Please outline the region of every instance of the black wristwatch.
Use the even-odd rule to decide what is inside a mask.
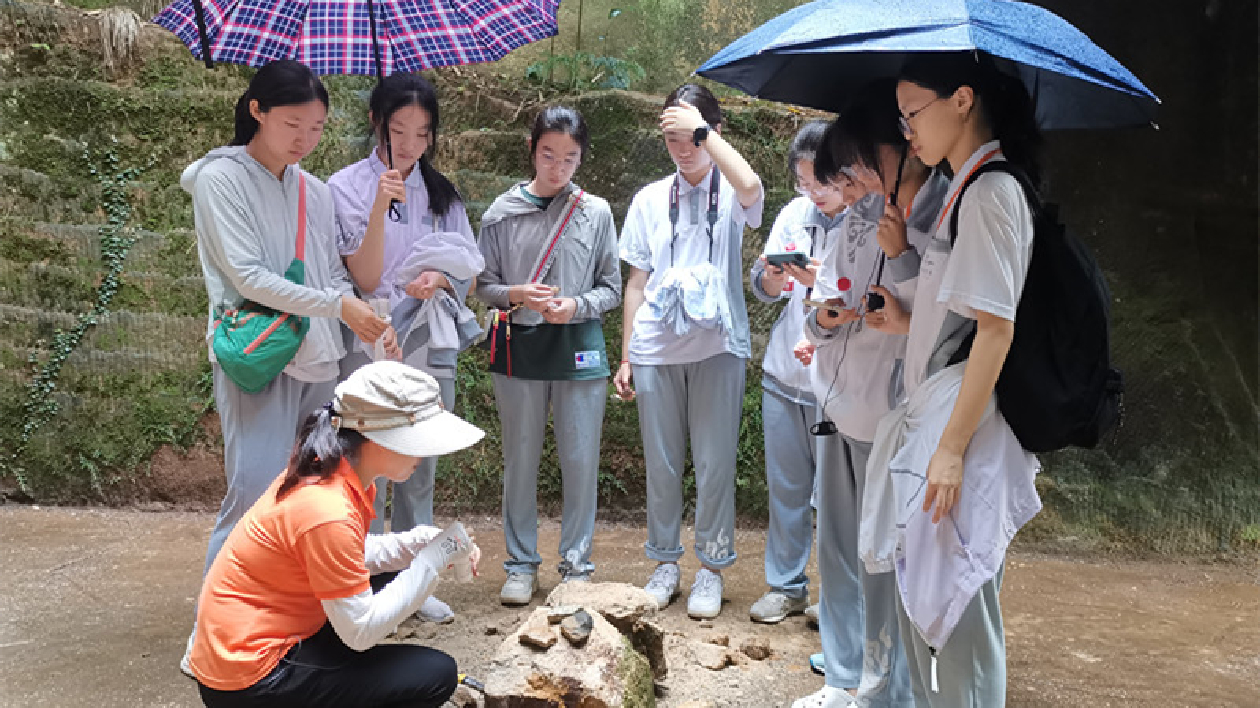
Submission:
[[[706,140],[711,128],[708,124],[703,124],[697,127],[693,133],[693,142],[696,147],[700,147],[702,143]]]

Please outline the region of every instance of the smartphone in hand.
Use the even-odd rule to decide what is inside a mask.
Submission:
[[[766,254],[766,260],[768,264],[780,267],[787,265],[791,265],[803,268],[808,267],[811,263],[810,259],[806,254],[799,252],[794,252],[790,253],[786,253]]]

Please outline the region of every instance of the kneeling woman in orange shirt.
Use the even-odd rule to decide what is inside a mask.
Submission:
[[[441,651],[416,645],[375,645],[418,608],[431,593],[442,570],[455,565],[476,565],[480,553],[458,522],[444,530],[422,526],[403,533],[368,536],[376,478],[402,483],[412,473],[421,458],[449,453],[476,444],[484,432],[442,409],[438,383],[429,375],[400,363],[384,361],[364,366],[337,387],[333,402],[307,418],[287,469],[236,526],[207,575],[200,596],[197,626],[189,662],[207,708],[258,706],[414,707],[441,706],[456,688],[455,660]],[[378,593],[371,590],[370,575],[398,572]]]

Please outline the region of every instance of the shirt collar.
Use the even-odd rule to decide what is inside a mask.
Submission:
[[[997,157],[1001,157],[999,140],[992,140],[980,146],[968,159],[961,168],[955,171],[952,181],[951,188],[951,192],[965,180],[975,166],[986,156],[995,150],[999,150]]]
[[[377,177],[383,174],[388,168],[378,155],[377,146],[374,145],[369,156],[369,163]],[[407,187],[417,188],[422,186],[422,180],[420,167],[418,161],[404,182]]]
[[[375,518],[374,504],[375,496],[375,484],[371,484],[365,490],[358,474],[351,465],[348,459],[343,457],[339,466],[334,474],[342,480],[356,506],[365,512],[369,520]]]
[[[676,170],[675,178],[679,186],[679,193],[680,197],[686,195],[695,190],[699,190],[706,195],[708,194],[711,177],[711,173],[706,173],[705,177],[701,179],[700,183],[696,185],[691,185],[683,176],[680,171]],[[719,174],[719,181],[722,179]],[[710,169],[716,169],[716,165],[714,167]]]

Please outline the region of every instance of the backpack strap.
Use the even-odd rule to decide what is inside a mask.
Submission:
[[[951,247],[955,244],[958,234],[958,225],[962,196],[966,191],[981,175],[991,172],[1001,172],[1014,176],[1023,189],[1035,223],[1044,209],[1038,190],[1026,173],[1017,166],[1005,160],[992,160],[977,168],[963,183],[955,200],[956,204],[950,216],[950,241]]]

